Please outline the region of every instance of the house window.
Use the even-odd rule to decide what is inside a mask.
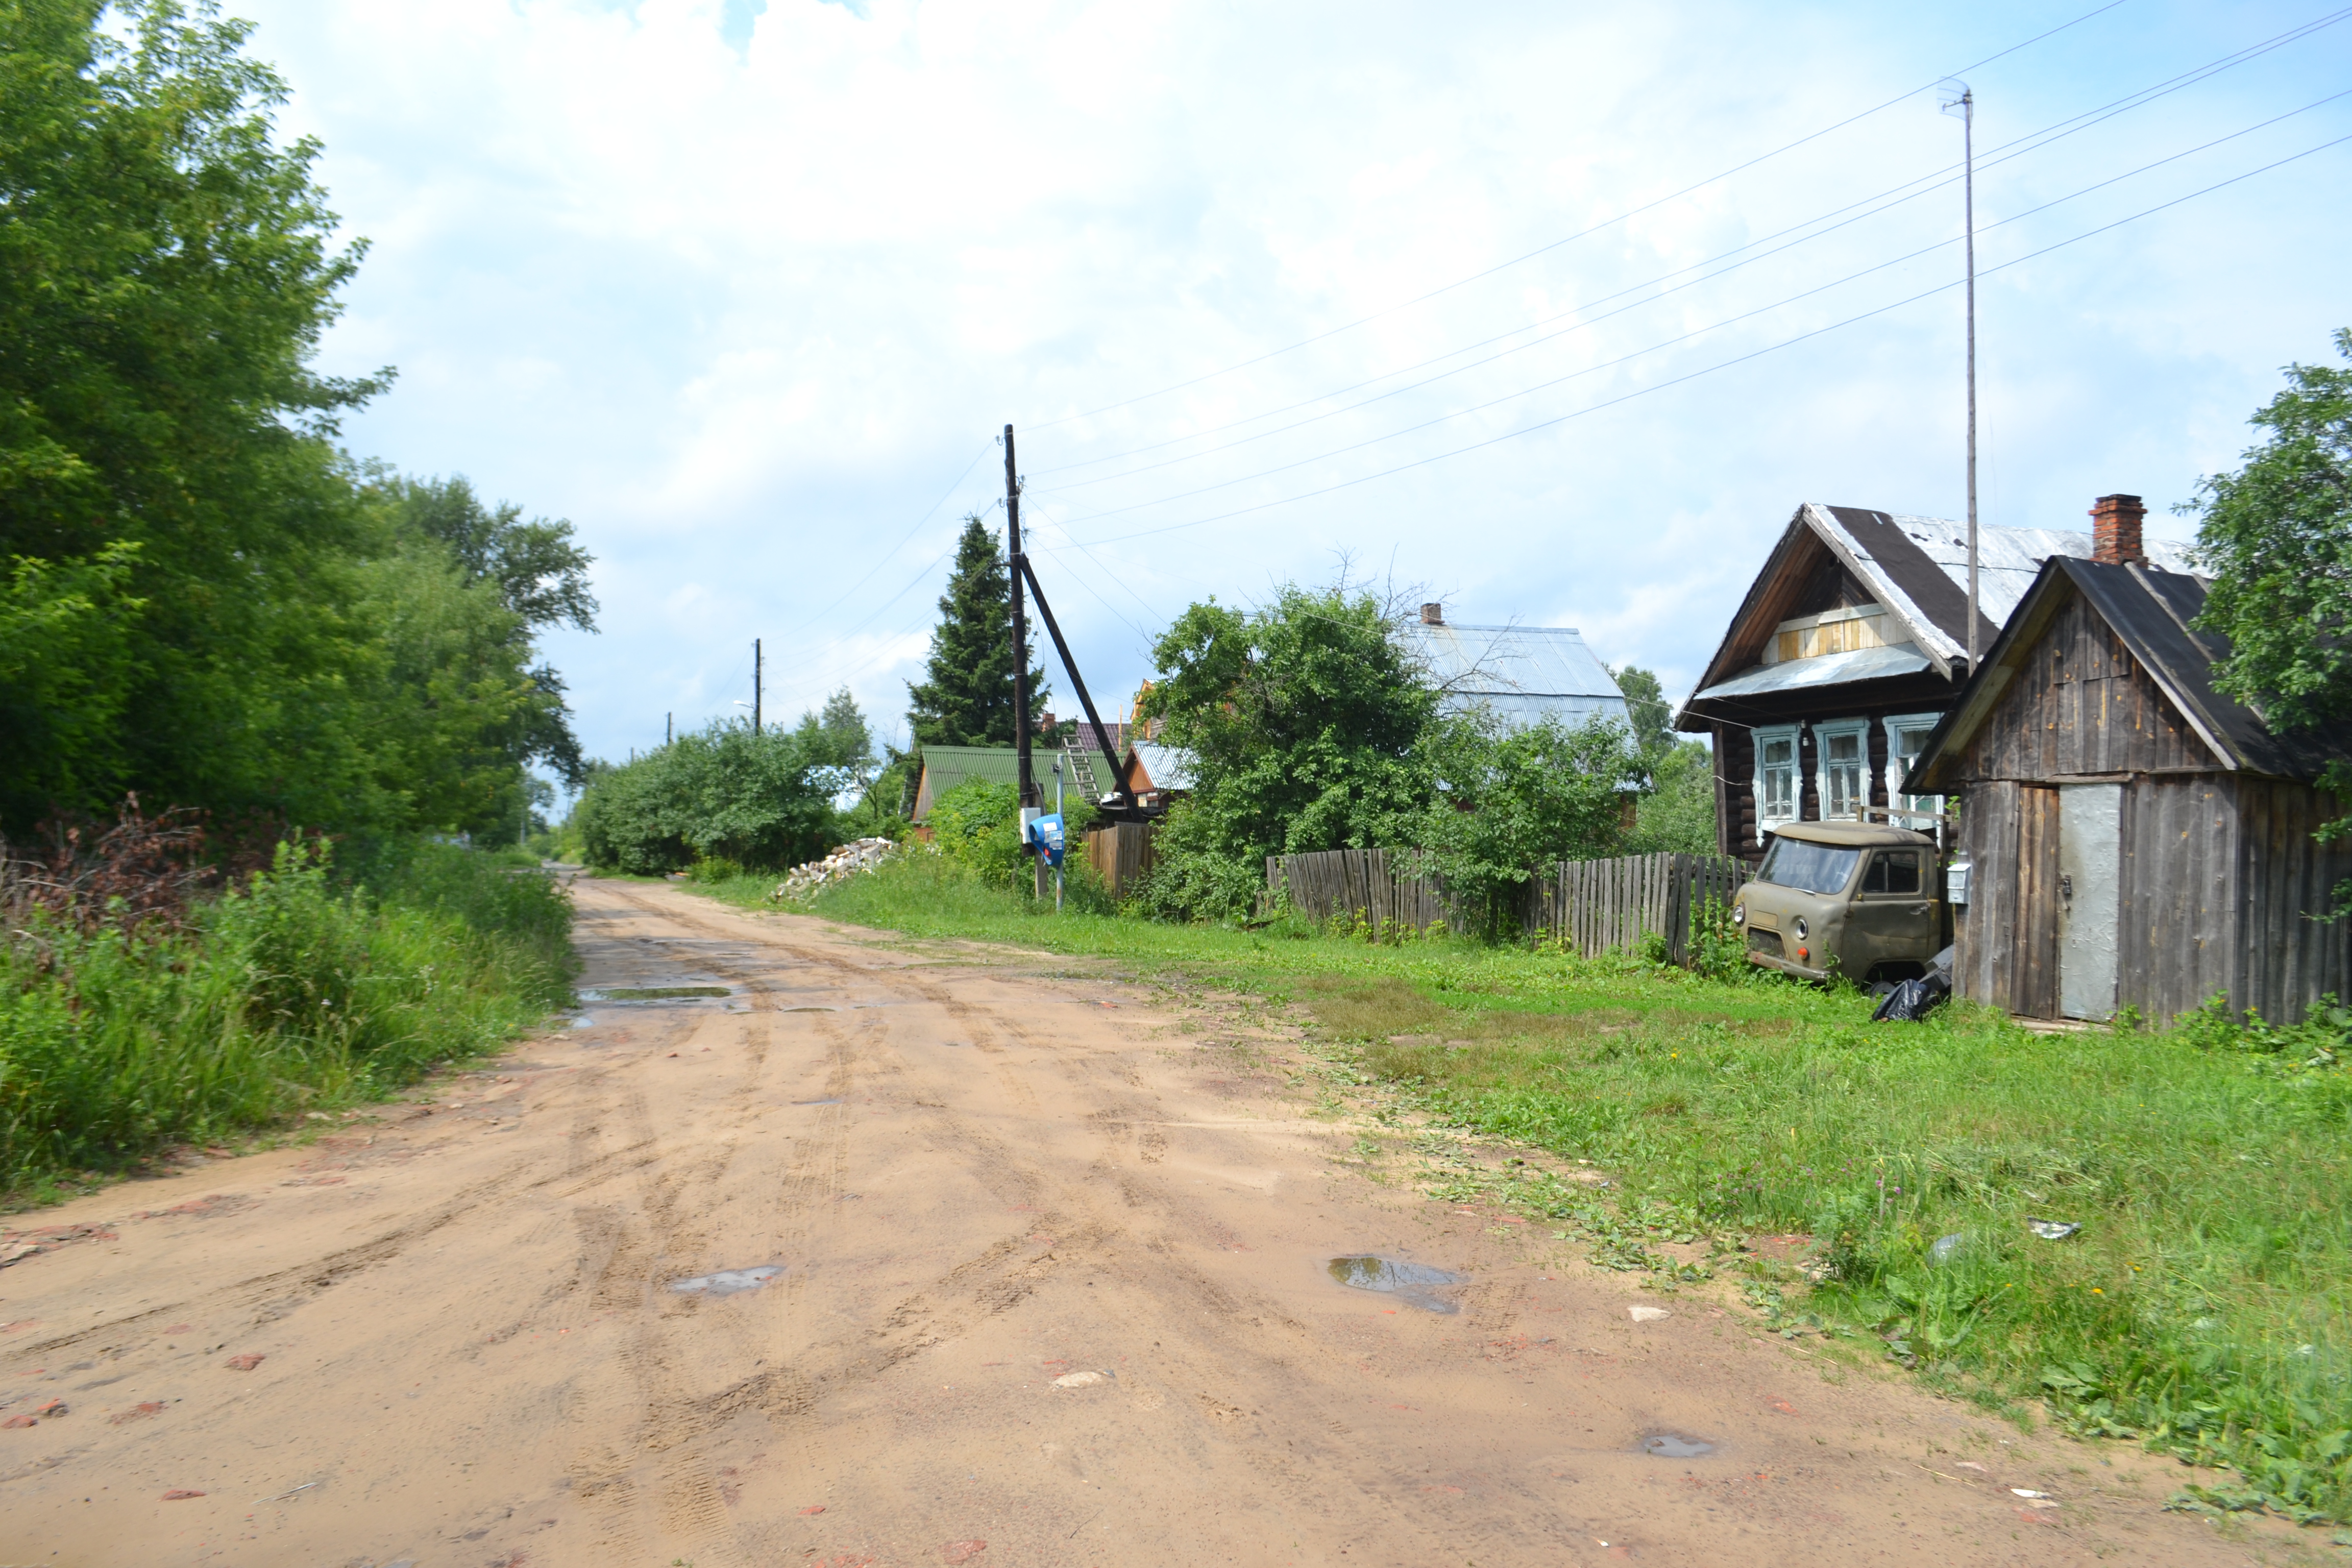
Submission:
[[[1817,784],[1823,820],[1858,820],[1869,801],[1867,786],[1867,720],[1854,719],[1819,723],[1814,726],[1819,773]]]
[[[1756,729],[1753,732],[1756,761],[1754,789],[1757,806],[1759,844],[1770,827],[1796,819],[1798,813],[1798,726],[1789,725]]]
[[[1923,750],[1927,738],[1942,716],[1934,713],[1887,716],[1882,722],[1887,735],[1887,764],[1885,787],[1891,805],[1902,810],[1939,813],[1945,808],[1940,795],[1904,795],[1898,787]]]

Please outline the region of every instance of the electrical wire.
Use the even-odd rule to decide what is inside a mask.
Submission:
[[[1865,120],[1958,75],[1974,70],[2062,33],[2126,4],[2126,0],[2111,0],[2066,22],[1855,114],[1677,190],[1516,257],[1364,317],[1213,372],[1099,407],[1030,426],[1031,430],[1041,430],[1113,411],[1207,382],[1344,333],[1485,279],[1661,207]]]
[[[1786,251],[1958,183],[1961,164],[1955,163],[1725,251],[1490,337],[1275,409],[1118,452],[1039,469],[1040,477],[1118,461],[1290,414],[1517,337],[1753,251],[1758,253],[1564,329],[1523,342],[1495,354],[1290,424],[1124,471],[1061,484],[1062,492],[1151,471],[1276,436],[1408,392],[1526,350]],[[2351,5],[1986,151],[1975,165],[1979,173],[2038,151],[2352,17]],[[1810,228],[1814,231],[1774,247],[1773,242]]]
[[[1171,495],[1088,513],[1080,521],[1124,514],[1248,483],[1339,457],[1493,408],[1600,373],[1755,318],[1958,243],[1945,238],[1790,296],[1549,380],[1408,426],[1286,464]],[[2314,102],[2126,172],[1979,227],[1979,237],[2118,183],[2242,137],[2351,95],[2347,88]],[[1581,329],[1582,322],[1553,336]]]
[[[1961,287],[1962,280],[1956,279],[1735,357],[1539,423],[1376,472],[1297,494],[1182,522],[1093,540],[1094,544],[1106,544],[1154,536],[1252,514],[1346,489],[1541,431],[1746,363]],[[2352,132],[2312,147],[1977,272],[1979,279],[2034,259],[2352,141]]]

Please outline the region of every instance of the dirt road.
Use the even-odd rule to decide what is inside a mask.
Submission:
[[[0,1563],[475,1568],[500,1565],[1324,1564],[1798,1563],[2213,1563],[2288,1560],[2295,1543],[2158,1510],[2185,1472],[2123,1451],[2031,1436],[1868,1374],[1844,1374],[1703,1299],[1654,1296],[1531,1227],[1426,1199],[1351,1158],[1359,1129],[1315,1116],[1293,1042],[1034,954],[916,948],[782,916],[743,916],[667,887],[580,882],[586,987],[723,984],[727,997],[589,1006],[592,1021],[301,1147],[212,1163],[10,1222],[41,1247],[0,1272]],[[1347,1287],[1328,1265],[1374,1255],[1463,1276],[1397,1294]]]

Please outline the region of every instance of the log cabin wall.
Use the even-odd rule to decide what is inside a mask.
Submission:
[[[1811,726],[1817,722],[1860,718],[1866,720],[1866,781],[1869,805],[1883,807],[1892,805],[1885,784],[1889,742],[1882,721],[1887,717],[1937,711],[1948,702],[1948,692],[1929,698],[1915,696],[1901,701],[1875,704],[1850,703],[1826,707],[1811,706],[1788,717],[1760,721],[1763,725],[1802,722],[1799,749],[1799,805],[1801,820],[1821,820],[1818,741]],[[1715,726],[1717,766],[1719,777],[1718,849],[1724,855],[1759,864],[1765,847],[1758,842],[1759,803],[1755,792],[1755,744],[1751,729],[1720,721]]]

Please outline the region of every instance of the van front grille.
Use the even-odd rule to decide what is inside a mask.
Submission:
[[[1776,958],[1784,957],[1784,944],[1779,932],[1752,929],[1748,931],[1748,947],[1752,952]]]

